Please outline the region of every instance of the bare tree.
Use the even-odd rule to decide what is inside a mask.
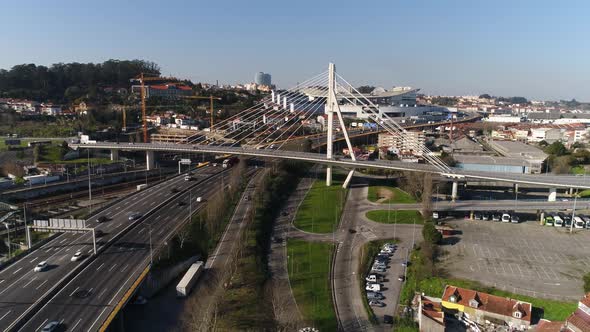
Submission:
[[[426,173],[423,178],[422,202],[422,211],[424,216],[430,216],[432,213],[432,193],[433,187],[432,174]]]

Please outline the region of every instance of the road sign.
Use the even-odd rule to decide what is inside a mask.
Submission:
[[[86,227],[84,219],[67,219],[51,218],[48,220],[33,220],[33,225],[39,227],[63,228],[84,228]]]
[[[181,159],[180,162],[182,164],[191,164],[191,159]]]

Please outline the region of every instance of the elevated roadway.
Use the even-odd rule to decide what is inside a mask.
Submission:
[[[194,184],[194,188],[169,201],[159,210],[146,218],[138,225],[117,240],[91,262],[58,292],[21,327],[20,331],[39,331],[50,321],[59,321],[61,330],[74,331],[104,331],[122,305],[129,300],[128,291],[150,266],[151,248],[156,251],[161,244],[168,240],[189,217],[189,199],[192,198],[192,213],[196,212],[204,206],[207,197],[214,192],[221,189],[221,178],[230,174],[221,167],[204,167],[211,171],[207,179]],[[203,197],[202,202],[197,202],[197,197]],[[184,203],[181,208],[178,204],[179,200]]]
[[[112,142],[98,142],[94,144],[69,144],[73,148],[82,148],[112,150],[126,150],[145,151],[153,155],[153,151],[165,151],[170,152],[228,154],[250,156],[275,159],[287,159],[304,161],[348,168],[373,168],[430,173],[437,174],[454,179],[480,179],[522,184],[529,184],[552,188],[575,188],[590,189],[590,181],[587,177],[563,175],[540,175],[476,171],[469,171],[458,168],[451,168],[450,172],[441,170],[430,164],[409,163],[398,161],[375,160],[361,161],[341,158],[327,159],[324,154],[278,150],[206,145],[155,143],[120,144]]]
[[[87,257],[93,254],[92,234],[81,234],[63,233],[19,260],[0,271],[0,330],[8,329],[29,313],[62,282],[65,278],[74,273],[80,262],[71,262],[70,259],[76,251],[82,251]],[[178,176],[134,194],[105,209],[87,220],[87,227],[92,227],[104,233],[97,240],[97,248],[99,252],[105,249],[110,242],[125,232],[133,224],[129,219],[129,215],[134,212],[145,215],[160,208],[165,200],[178,194],[174,193],[173,189],[180,191],[185,190],[190,185],[182,176]],[[213,168],[204,168],[198,170],[195,175],[200,180],[210,177],[213,172]],[[33,268],[41,261],[47,261],[49,266],[45,272],[34,272]],[[101,223],[95,221],[102,216],[107,217],[108,221]]]
[[[562,200],[550,202],[546,200],[466,200],[453,202],[449,201],[432,202],[431,209],[435,211],[497,211],[506,210],[529,211],[546,210],[544,211],[572,210],[574,206],[574,200],[569,198],[566,200]],[[386,210],[390,208],[392,210],[419,210],[423,208],[423,203],[411,203],[407,204],[378,204],[372,205],[366,210],[377,210],[375,209]],[[590,199],[578,199],[576,202],[576,210],[590,210]]]

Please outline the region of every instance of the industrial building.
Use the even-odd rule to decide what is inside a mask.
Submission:
[[[467,170],[476,171],[485,171],[502,172],[526,174],[537,174],[542,173],[544,162],[548,156],[543,151],[533,146],[519,142],[511,141],[488,141],[489,146],[497,152],[500,156],[480,155],[468,155],[454,154],[453,156],[457,163],[457,167]]]

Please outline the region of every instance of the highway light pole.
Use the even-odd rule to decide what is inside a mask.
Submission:
[[[90,213],[92,213],[92,201],[91,182],[91,176],[90,159],[90,155],[89,153],[90,149],[87,149],[87,163],[88,171],[87,169],[88,175],[88,185],[89,201],[89,205]]]
[[[574,197],[574,201],[572,214],[570,228],[570,235],[573,231],[573,226],[575,222],[574,217],[575,219],[575,213],[577,198],[578,194],[578,190],[576,188],[576,193]]]
[[[11,258],[12,256],[11,252],[11,248],[10,233],[9,224],[5,222],[3,222],[3,223],[7,230],[7,236],[9,253],[8,257]]]

